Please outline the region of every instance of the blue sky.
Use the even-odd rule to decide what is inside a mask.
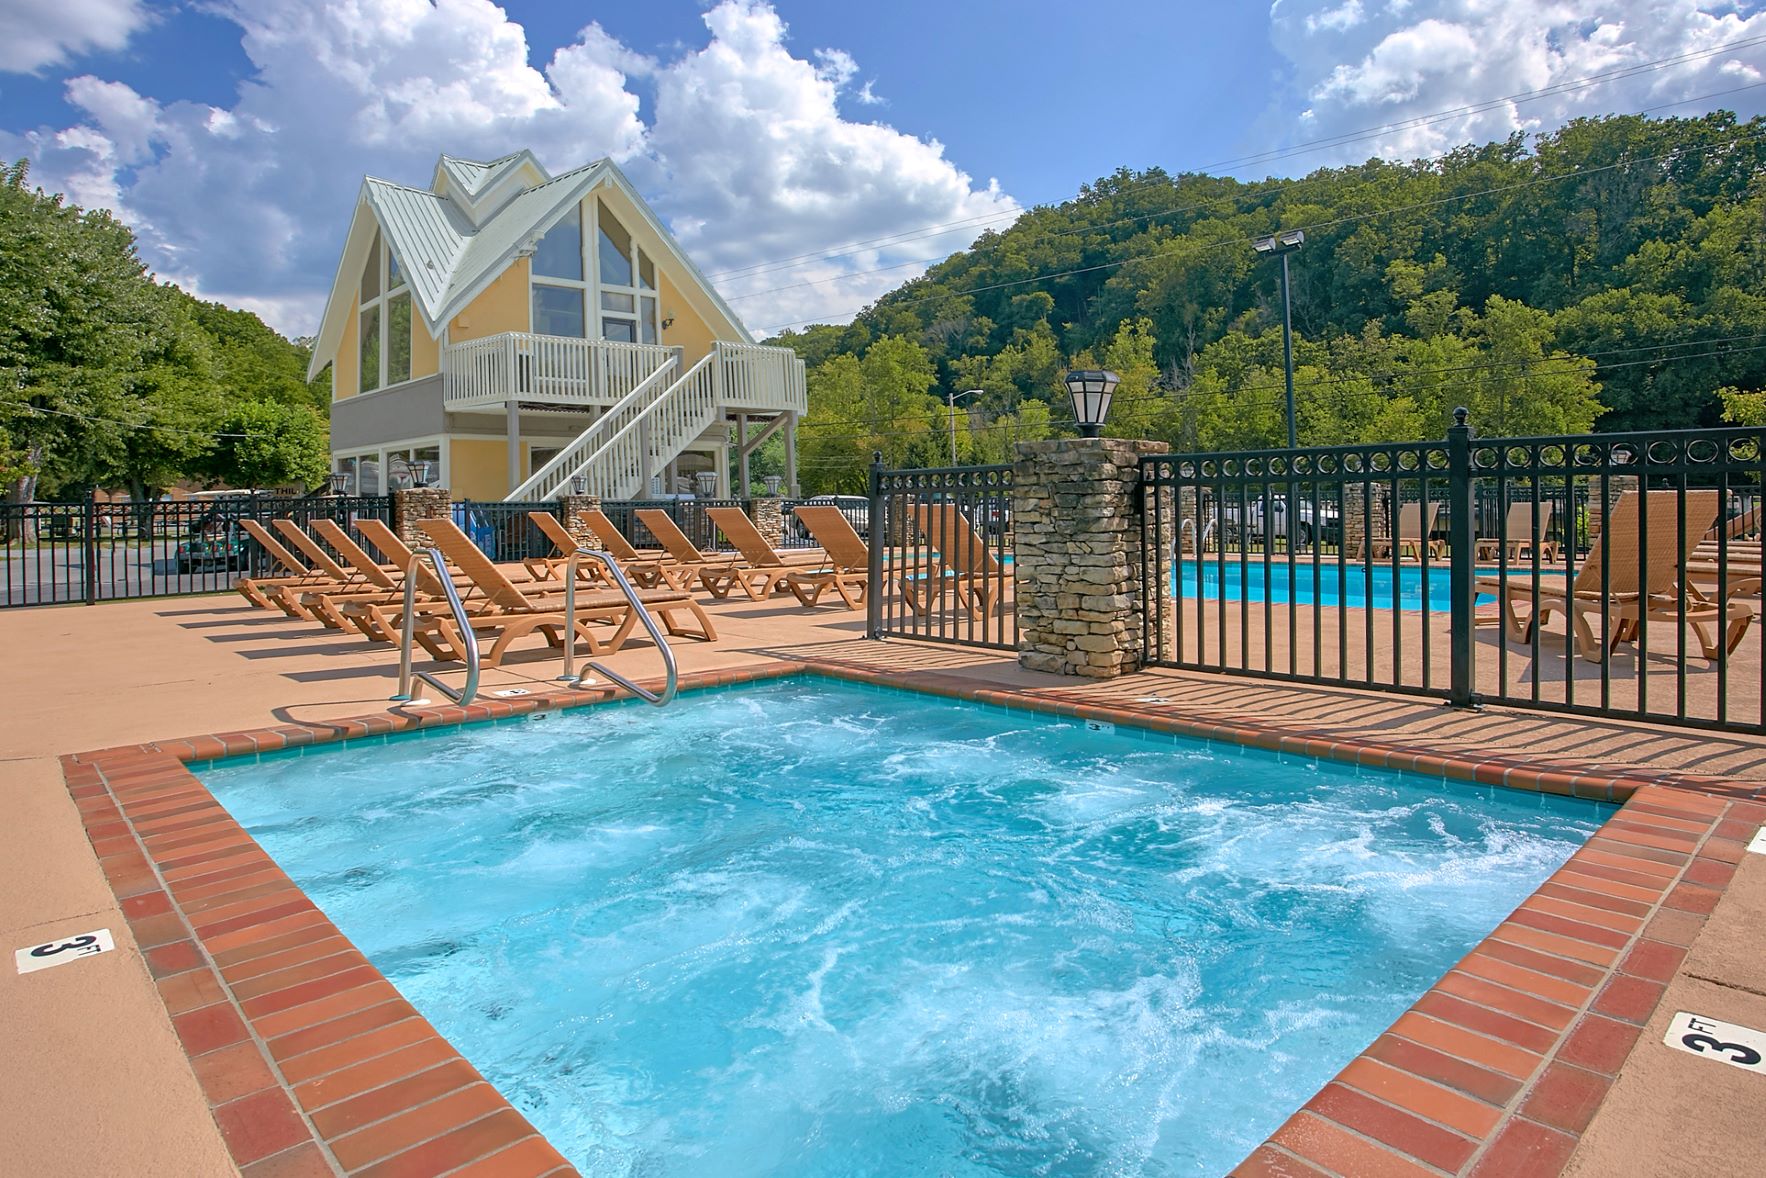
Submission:
[[[150,265],[203,295],[254,308],[290,335],[313,329],[362,173],[425,184],[439,150],[486,158],[528,145],[554,170],[611,154],[642,188],[757,333],[812,318],[841,319],[987,228],[1005,227],[1020,207],[1062,199],[1117,166],[1195,169],[1367,128],[1386,129],[1345,145],[1217,171],[1289,174],[1378,154],[1408,159],[1588,114],[1651,109],[1686,115],[1722,105],[1750,116],[1766,108],[1766,0],[1092,0],[898,0],[871,6],[812,0],[656,0],[640,5],[474,0],[0,0],[0,156],[31,158],[37,181],[84,204],[114,206],[137,230]],[[1600,75],[1606,81],[1484,108],[1475,105]]]

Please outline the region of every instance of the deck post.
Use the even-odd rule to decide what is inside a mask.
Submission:
[[[882,490],[883,472],[883,454],[875,450],[868,473],[868,493],[869,501],[867,519],[868,562],[866,603],[867,609],[867,637],[879,640],[882,636],[884,587],[883,583],[884,547],[890,537],[889,522],[885,518],[885,502]],[[791,478],[790,460],[793,450],[788,446],[788,479]]]
[[[737,449],[738,457],[738,477],[739,489],[730,497],[739,498],[747,498],[749,494],[750,480],[749,454],[747,446],[747,428],[748,416],[746,412],[737,412],[736,417]]]
[[[785,484],[791,497],[801,497],[802,492],[798,482],[797,441],[796,427],[798,414],[794,411],[787,411],[785,427]]]
[[[1450,704],[1455,707],[1475,706],[1475,554],[1476,528],[1473,506],[1473,482],[1471,470],[1471,444],[1474,432],[1467,422],[1468,412],[1464,407],[1454,410],[1454,425],[1447,430],[1449,492],[1450,586]]]
[[[512,393],[506,404],[507,461],[508,489],[511,493],[524,481],[521,469],[520,421],[519,416],[520,403]]]

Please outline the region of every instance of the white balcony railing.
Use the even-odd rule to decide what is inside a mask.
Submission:
[[[512,400],[565,405],[611,405],[620,401],[642,382],[677,355],[677,348],[514,332],[448,346],[443,383],[446,407],[453,411],[497,408]]]

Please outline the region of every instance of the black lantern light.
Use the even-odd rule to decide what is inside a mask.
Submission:
[[[435,464],[427,460],[417,460],[409,463],[408,466],[414,487],[427,487],[432,483],[434,476],[434,468]]]
[[[572,496],[581,497],[586,495],[588,482],[586,476],[581,473],[571,476],[570,483]]]
[[[1074,415],[1082,437],[1099,438],[1102,425],[1108,416],[1114,391],[1120,379],[1115,372],[1104,370],[1073,370],[1066,375],[1065,382],[1071,397]]]
[[[352,475],[345,471],[339,470],[331,473],[330,478],[330,490],[333,495],[340,496],[345,495]]]

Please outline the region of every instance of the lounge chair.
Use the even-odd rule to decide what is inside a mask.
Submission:
[[[678,584],[686,584],[695,579],[716,598],[723,599],[741,584],[738,576],[739,560],[735,555],[721,553],[709,555],[701,552],[679,528],[667,512],[657,509],[637,509],[634,514],[664,547],[672,561]]]
[[[1687,585],[1684,612],[1680,603],[1683,559],[1715,518],[1718,503],[1715,491],[1686,492],[1668,490],[1623,494],[1609,514],[1572,581],[1567,585],[1542,582],[1535,593],[1532,576],[1477,579],[1477,590],[1497,596],[1509,635],[1522,643],[1531,640],[1535,626],[1548,620],[1553,611],[1567,613],[1577,650],[1591,661],[1602,661],[1607,651],[1591,622],[1605,614],[1611,620],[1606,639],[1611,646],[1636,637],[1644,620],[1692,624],[1708,657],[1716,657],[1717,640],[1706,627],[1722,621],[1730,650],[1752,621],[1752,611],[1739,603],[1714,603]],[[1688,540],[1683,548],[1679,539],[1680,513],[1684,512]],[[1523,602],[1531,607],[1524,618],[1516,608]]]
[[[568,619],[557,591],[534,596],[532,587],[519,588],[450,519],[418,520],[419,529],[473,585],[483,598],[483,605],[469,616],[470,635],[461,635],[451,614],[426,613],[417,626],[433,635],[457,657],[464,657],[466,641],[476,642],[480,631],[493,631],[497,634],[489,652],[483,656],[483,666],[497,666],[510,645],[518,638],[539,630],[553,647],[562,647]],[[591,657],[619,650],[637,621],[637,615],[621,592],[587,592],[576,595],[576,635],[587,643]],[[716,636],[709,618],[687,592],[652,590],[639,592],[638,600],[659,620],[671,636],[714,641]],[[683,625],[678,615],[685,611],[697,625]],[[612,625],[611,635],[594,627],[597,622]]]
[[[664,584],[671,588],[683,588],[692,581],[693,571],[680,566],[663,550],[641,550],[634,548],[616,525],[600,509],[586,509],[578,512],[578,517],[591,531],[628,578],[640,587],[649,588]]]
[[[528,512],[532,524],[553,544],[556,555],[525,558],[522,563],[535,582],[554,580],[560,576],[560,571],[582,547],[557,517],[548,511],[537,510]],[[588,582],[602,582],[601,565],[592,561],[584,561],[577,566],[577,576]]]
[[[827,505],[806,505],[795,508],[795,514],[825,554],[817,569],[793,569],[786,574],[785,585],[805,607],[816,607],[824,590],[832,589],[850,610],[862,607],[868,587],[869,549],[838,507]]]
[[[1479,538],[1474,542],[1478,561],[1501,558],[1508,563],[1517,563],[1536,552],[1542,561],[1555,561],[1561,555],[1557,542],[1544,538],[1551,525],[1555,504],[1547,499],[1537,503],[1527,500],[1512,502],[1507,510],[1504,530],[1506,537]],[[1534,513],[1536,506],[1538,511],[1538,526],[1535,532]]]
[[[235,588],[251,604],[260,608],[276,608],[295,617],[306,617],[305,613],[299,611],[298,602],[293,607],[283,599],[278,591],[284,587],[300,588],[323,585],[334,581],[328,574],[314,570],[292,553],[256,520],[241,519],[239,525],[263,550],[273,561],[273,569],[287,570],[284,574],[265,577],[240,577],[235,582]]]
[[[794,570],[824,564],[824,555],[821,551],[807,550],[781,553],[772,547],[745,512],[736,507],[710,507],[706,514],[740,554],[746,566],[737,569],[737,583],[752,601],[763,600],[785,586],[788,575]]]
[[[979,618],[993,614],[1000,605],[1005,578],[1003,566],[983,539],[976,535],[965,515],[952,502],[908,506],[908,514],[936,555],[935,583],[906,573],[897,580],[902,596],[914,613],[923,613],[949,587],[972,616]]]
[[[326,580],[317,585],[301,586],[283,586],[269,595],[288,606],[288,612],[304,617],[314,616],[304,603],[304,597],[314,592],[335,592],[366,591],[374,587],[367,579],[341,564],[334,556],[291,519],[279,517],[271,523],[287,542],[298,550]],[[335,620],[324,614],[319,614],[316,618],[329,628],[336,628]]]
[[[1390,538],[1376,538],[1369,544],[1370,559],[1376,560],[1395,555],[1399,559],[1412,558],[1420,561],[1425,548],[1431,558],[1440,559],[1444,552],[1444,544],[1430,538],[1440,504],[1428,503],[1425,517],[1424,505],[1420,502],[1406,502],[1401,505],[1398,513],[1396,535]]]
[[[359,582],[344,586],[302,590],[299,595],[300,605],[330,628],[345,628],[351,623],[340,611],[343,603],[363,597],[389,600],[402,596],[402,574],[378,563],[350,538],[341,525],[330,519],[317,519],[312,522],[312,529],[340,558]]]
[[[380,591],[331,595],[330,602],[338,617],[374,641],[400,642],[404,600],[403,583],[400,577],[398,592]],[[404,569],[412,567],[413,552],[383,520],[363,518],[355,522],[356,531],[393,567]],[[449,609],[442,587],[427,564],[417,564],[417,609],[421,614]],[[438,645],[426,632],[418,631],[413,637],[437,658],[452,657],[452,652]],[[469,609],[475,607],[474,588],[469,584],[460,595]]]

